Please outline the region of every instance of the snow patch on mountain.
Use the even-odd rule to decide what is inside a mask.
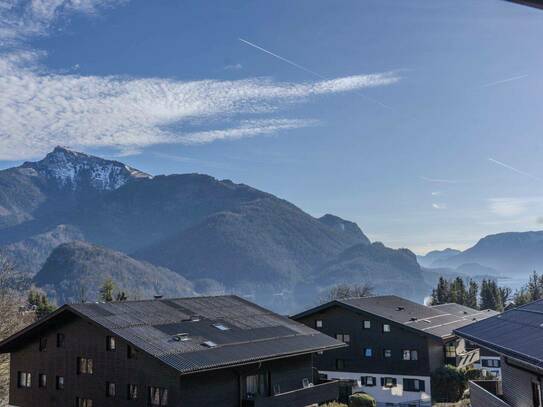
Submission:
[[[57,147],[41,161],[24,163],[22,167],[34,169],[38,173],[47,177],[55,179],[60,187],[67,187],[75,190],[84,185],[99,190],[114,190],[122,186],[132,179],[141,178],[152,178],[150,175],[116,161],[108,160],[78,152],[62,147]]]

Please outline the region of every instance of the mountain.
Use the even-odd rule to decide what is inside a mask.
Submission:
[[[135,282],[146,295],[154,292],[153,281],[165,275],[184,278],[165,293],[182,295],[188,283],[192,292],[225,291],[239,294],[281,312],[287,312],[307,301],[313,302],[318,291],[334,283],[336,275],[374,281],[379,290],[390,292],[404,291],[422,300],[427,288],[420,277],[421,271],[412,252],[388,249],[381,244],[372,244],[356,224],[331,214],[316,218],[287,201],[249,186],[200,174],[149,175],[121,163],[57,147],[42,160],[0,171],[0,250],[16,263],[19,270],[27,276],[35,276],[35,283],[45,288],[61,302],[72,298],[83,280],[93,295],[106,276],[111,275],[127,290],[136,290]]]
[[[175,296],[191,296],[196,295],[193,284],[180,275],[169,270],[136,260],[122,253],[80,241],[61,244],[55,248],[33,281],[36,286],[43,289],[60,303],[79,301],[83,298],[93,301],[98,297],[99,290],[106,279],[111,278],[119,289],[127,293],[130,298],[150,298],[154,295]]]
[[[424,267],[432,267],[432,265],[435,261],[446,259],[458,254],[462,251],[450,248],[447,248],[443,250],[436,250],[428,252],[426,255],[421,256],[417,256],[417,259],[420,265]]]
[[[457,267],[467,263],[477,263],[483,266],[492,268],[505,275],[525,274],[529,273],[533,270],[543,270],[543,231],[532,231],[528,232],[510,232],[491,235],[485,237],[480,240],[472,247],[462,252],[448,258],[437,260],[433,265],[443,267]]]
[[[415,254],[407,249],[391,249],[378,242],[368,245],[358,244],[347,249],[323,264],[317,271],[314,281],[324,288],[340,283],[368,283],[375,288],[376,292],[386,294],[395,294],[412,299],[421,300],[427,293],[431,292],[431,286],[426,283],[424,273],[417,261]]]

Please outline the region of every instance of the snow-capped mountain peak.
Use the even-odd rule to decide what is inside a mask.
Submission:
[[[151,178],[150,175],[128,166],[118,161],[108,160],[72,150],[64,147],[57,146],[53,151],[46,155],[45,159],[35,162],[25,162],[22,167],[34,169],[39,174],[55,180],[59,186],[74,189],[85,187],[90,187],[97,190],[112,190],[117,189],[131,180],[139,178]]]

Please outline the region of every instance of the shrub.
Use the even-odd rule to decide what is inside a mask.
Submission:
[[[464,372],[451,365],[449,365],[437,369],[433,372],[431,380],[432,382],[432,396],[435,402],[456,402],[460,400],[465,390],[466,390],[468,381]]]
[[[376,401],[371,395],[364,393],[355,393],[349,397],[349,407],[376,407]]]

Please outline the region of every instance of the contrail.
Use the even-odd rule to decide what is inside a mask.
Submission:
[[[276,54],[257,45],[251,42],[241,38],[237,38],[242,42],[250,46],[270,55],[293,66],[297,68],[313,75],[320,79],[327,80],[328,78],[316,72],[311,70],[288,59]],[[388,109],[393,110],[393,108],[381,102],[366,95],[360,94],[365,98],[370,101],[379,105],[384,108]]]
[[[241,38],[239,38],[240,41],[261,51],[266,53],[291,65],[300,69],[317,77],[321,79],[326,79],[326,78],[318,73],[313,71],[298,64],[290,60],[280,56],[257,45]]]
[[[492,158],[488,158],[488,160],[496,164],[508,169],[521,175],[523,175],[538,181],[543,181],[543,179],[521,170],[499,161]]]
[[[514,81],[528,77],[528,76],[526,73],[525,75],[521,75],[505,79],[489,83],[482,85],[482,87],[489,87],[505,83],[509,82]]]

